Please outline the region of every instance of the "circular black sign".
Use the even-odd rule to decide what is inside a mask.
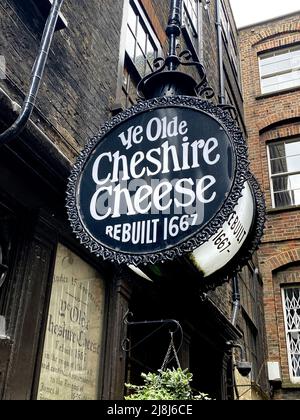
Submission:
[[[81,154],[70,178],[67,205],[73,230],[84,244],[94,253],[107,259],[134,264],[163,261],[190,252],[212,236],[226,219],[238,201],[246,178],[248,164],[246,147],[239,129],[228,113],[209,103],[196,98],[183,97],[159,98],[141,103],[114,118],[102,128],[99,135],[91,139]]]

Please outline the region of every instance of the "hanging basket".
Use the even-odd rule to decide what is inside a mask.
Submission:
[[[130,384],[126,384],[127,389],[133,393],[125,398],[127,400],[211,400],[206,394],[200,394],[194,397],[190,384],[192,380],[193,376],[188,370],[182,370],[176,349],[174,343],[174,333],[170,331],[171,338],[169,346],[161,368],[157,373],[150,373],[141,375],[144,381],[144,385],[138,386]],[[167,368],[174,359],[178,368],[171,368],[173,369]]]

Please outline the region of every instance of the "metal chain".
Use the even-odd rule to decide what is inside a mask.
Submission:
[[[170,343],[168,350],[162,365],[161,370],[163,371],[165,370],[170,358],[170,354],[172,349],[172,343]]]
[[[165,370],[167,366],[173,358],[175,358],[177,365],[178,368],[181,368],[176,349],[174,343],[174,336],[173,332],[170,332],[171,338],[170,344],[166,355],[162,365],[161,370],[163,371]],[[174,356],[171,360],[171,352],[173,352]]]

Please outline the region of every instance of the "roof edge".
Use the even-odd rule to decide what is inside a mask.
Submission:
[[[237,28],[238,32],[248,29],[263,25],[270,22],[273,22],[278,20],[282,20],[288,17],[296,15],[300,15],[300,9],[297,11],[282,15],[269,19],[264,20],[259,22],[257,22],[247,25]]]

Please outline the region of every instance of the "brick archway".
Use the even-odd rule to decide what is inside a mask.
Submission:
[[[271,273],[278,269],[288,265],[289,264],[295,262],[300,262],[300,248],[296,248],[288,251],[283,252],[273,257],[266,261],[266,264]]]
[[[265,118],[260,120],[259,121],[258,129],[260,134],[262,134],[272,128],[272,126],[284,124],[292,124],[300,121],[300,104],[297,108],[286,110],[285,111],[280,113],[276,113],[269,115]]]
[[[300,33],[300,22],[295,23],[294,21],[293,23],[285,24],[275,31],[275,30],[271,28],[267,28],[263,29],[260,33],[257,33],[253,36],[251,45],[254,47],[267,41],[275,37],[281,36],[285,36],[297,33]]]

